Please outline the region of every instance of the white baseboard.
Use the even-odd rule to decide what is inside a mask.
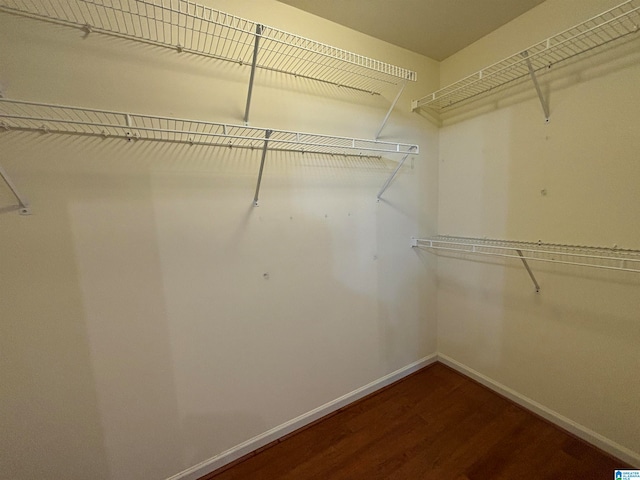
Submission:
[[[473,379],[492,390],[576,436],[604,451],[628,463],[636,468],[640,468],[640,453],[631,450],[589,429],[521,394],[460,363],[446,355],[438,354],[438,361]]]
[[[437,362],[437,354],[432,354],[370,383],[362,387],[274,428],[201,463],[183,471],[166,480],[195,480],[240,458],[282,437],[344,407],[433,363]]]

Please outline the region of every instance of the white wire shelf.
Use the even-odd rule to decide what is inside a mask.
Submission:
[[[556,244],[537,242],[508,241],[504,240],[471,238],[439,235],[422,239],[412,238],[412,246],[433,250],[450,252],[454,254],[514,258],[522,261],[536,288],[536,292],[540,289],[539,285],[527,262],[532,261],[601,269],[625,272],[640,273],[640,250]]]
[[[640,0],[629,0],[571,28],[538,43],[528,48],[422,98],[412,101],[412,110],[427,107],[436,111],[442,111],[510,83],[531,75],[536,83],[534,72],[541,73],[561,62],[619,39],[638,32],[640,21]]]
[[[262,149],[267,137],[269,141],[269,150],[275,150],[337,155],[378,156],[396,154],[418,154],[419,150],[417,145],[307,133],[185,119],[58,105],[0,98],[0,129],[13,129],[125,138],[131,140],[150,140],[253,149]]]
[[[258,198],[267,151],[285,151],[316,154],[373,157],[403,155],[400,166],[408,156],[420,153],[418,145],[278,130],[230,124],[86,108],[71,106],[65,106],[0,98],[0,130],[22,130],[119,138],[130,140],[146,140],[170,142],[217,147],[256,149],[263,151],[253,205],[258,205]],[[397,173],[399,166],[386,182],[378,197],[383,193]],[[8,185],[8,179],[3,175]]]
[[[186,0],[0,0],[0,10],[80,28],[88,32],[99,32],[165,47],[176,50],[251,66],[254,60],[254,50],[258,51],[254,67],[372,93],[379,93],[385,86],[401,84],[406,81],[416,81],[418,75],[412,71],[235,16]]]

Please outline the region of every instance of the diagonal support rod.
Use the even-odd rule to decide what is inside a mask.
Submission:
[[[399,91],[391,105],[386,115],[375,136],[376,141],[378,139],[390,116],[399,99],[405,88],[407,83],[406,78],[403,82]]]
[[[525,268],[534,284],[536,289],[536,293],[540,293],[540,287],[532,271],[529,266],[527,261],[524,257],[522,251],[518,249],[516,249],[516,251],[520,257],[523,263]]]
[[[258,177],[254,198],[254,206],[258,206],[258,201],[261,184],[264,167],[267,152],[268,148],[269,139],[272,133],[272,130],[266,130],[265,135],[265,139],[263,147],[260,167]]]
[[[410,152],[405,154],[395,169],[390,176],[386,181],[380,190],[377,195],[377,199],[379,200],[397,174],[400,169],[403,165],[408,157],[416,149],[415,145],[410,147]]]
[[[549,122],[550,114],[548,102],[545,99],[536,76],[535,71],[532,64],[527,51],[526,50],[521,54],[525,59],[529,72],[541,104],[543,110],[545,115],[546,122]]]
[[[31,213],[30,205],[28,201],[24,196],[20,194],[15,185],[4,169],[0,165],[0,175],[11,191],[16,198],[19,204],[19,211],[21,215],[30,215]]]
[[[249,115],[254,81],[257,62],[259,51],[259,44],[263,29],[263,25],[257,24],[254,45],[254,49],[249,83],[247,99],[245,111],[244,120],[245,125],[248,125]]]

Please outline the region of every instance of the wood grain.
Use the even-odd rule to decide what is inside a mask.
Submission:
[[[611,479],[615,469],[632,467],[607,455],[444,365],[436,363],[406,378],[272,444],[204,477],[199,480],[264,479],[337,479],[393,479],[397,480],[430,479],[475,480],[498,479]]]

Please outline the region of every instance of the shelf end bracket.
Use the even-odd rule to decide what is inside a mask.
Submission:
[[[394,170],[384,184],[380,190],[377,195],[377,199],[380,200],[381,196],[386,190],[389,186],[397,174],[399,170],[400,170],[410,154],[411,154],[416,150],[416,146],[411,146],[409,152],[405,154]]]
[[[540,293],[540,287],[531,269],[530,268],[526,259],[523,255],[522,251],[520,249],[516,249],[516,251],[520,257],[522,261],[524,266],[533,282],[536,289],[536,293]]]
[[[549,123],[550,116],[549,105],[547,100],[545,99],[535,73],[533,66],[529,57],[528,51],[522,51],[522,55],[525,59],[529,72],[542,107],[545,117],[545,121]]]
[[[20,193],[11,179],[0,164],[0,176],[4,181],[11,191],[17,200],[19,205],[19,213],[22,215],[31,215],[31,210],[30,205],[27,199]]]
[[[261,34],[262,36],[263,26],[260,24],[256,24],[256,29],[254,45],[254,49],[250,77],[244,118],[245,125],[248,125],[250,108],[254,81],[258,55],[259,53],[259,45]]]
[[[272,130],[265,130],[265,138],[263,147],[262,152],[261,160],[258,177],[254,198],[253,202],[254,206],[258,207],[258,201],[261,184],[263,173],[266,156],[268,148],[269,139],[272,133]]]
[[[376,141],[378,139],[388,120],[399,99],[405,88],[407,83],[407,78],[402,83],[400,89],[392,103],[377,132],[375,136]]]

